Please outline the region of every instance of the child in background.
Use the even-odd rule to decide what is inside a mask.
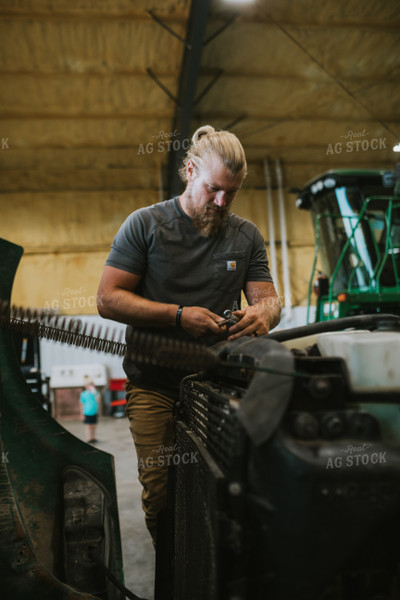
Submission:
[[[85,390],[82,391],[80,395],[81,410],[86,432],[86,441],[89,443],[97,443],[96,434],[96,430],[98,414],[98,403],[97,398],[98,394],[93,382],[89,377],[85,376]]]

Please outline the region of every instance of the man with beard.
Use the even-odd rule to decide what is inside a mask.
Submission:
[[[114,239],[98,290],[98,309],[101,316],[128,324],[126,336],[128,344],[134,331],[150,332],[183,340],[198,340],[210,345],[222,339],[227,328],[220,326],[224,310],[230,309],[238,320],[226,334],[230,340],[247,335],[265,335],[280,321],[280,304],[269,272],[264,240],[256,226],[229,211],[246,175],[247,167],[243,146],[235,135],[206,126],[196,131],[180,172],[187,187],[181,196],[136,211],[127,218]],[[147,526],[155,544],[157,515],[166,502],[167,469],[173,452],[173,406],[179,395],[179,384],[185,373],[143,364],[137,364],[127,355],[124,360],[124,368],[127,375],[127,412],[138,458],[139,479],[143,486],[142,500]],[[242,290],[249,306],[240,308]]]

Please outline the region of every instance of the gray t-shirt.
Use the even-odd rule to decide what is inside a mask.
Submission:
[[[240,306],[241,292],[247,281],[272,281],[269,270],[264,241],[260,232],[254,224],[232,213],[227,218],[216,235],[211,237],[202,237],[182,209],[178,197],[135,211],[126,219],[114,239],[106,264],[143,277],[134,292],[145,298],[160,302],[189,306],[202,306],[222,316],[224,309],[237,310]],[[134,364],[125,358],[124,369],[129,379],[139,386],[171,394],[178,391],[180,379],[186,374],[178,371],[174,373]],[[156,329],[148,328],[149,332],[186,340],[195,340],[181,329],[175,328]],[[209,345],[223,339],[214,337],[202,341]],[[127,342],[129,343],[132,329],[129,325],[127,331]]]

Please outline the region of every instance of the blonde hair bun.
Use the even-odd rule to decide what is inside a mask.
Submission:
[[[206,125],[201,127],[196,130],[192,137],[192,144],[194,145],[204,136],[215,132],[215,128],[209,125]]]
[[[186,154],[179,172],[182,181],[187,182],[187,167],[189,160],[197,170],[211,157],[215,160],[220,160],[225,167],[233,174],[243,172],[243,179],[246,175],[247,171],[247,163],[243,147],[238,139],[234,134],[227,131],[216,131],[211,125],[204,125],[197,129],[192,137],[192,142]]]

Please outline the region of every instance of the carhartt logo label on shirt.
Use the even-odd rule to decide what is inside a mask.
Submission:
[[[227,261],[227,271],[235,271],[236,269],[236,261],[230,260],[232,261]]]

